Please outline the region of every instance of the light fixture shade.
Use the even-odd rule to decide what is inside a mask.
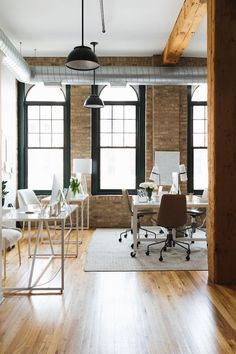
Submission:
[[[101,99],[97,94],[92,94],[85,100],[84,105],[87,108],[102,108],[104,107],[104,103]]]
[[[69,68],[74,70],[83,71],[95,70],[96,69],[100,66],[98,59],[96,55],[91,49],[92,48],[82,45],[80,46],[76,46],[70,53],[67,58],[66,63],[65,65]]]
[[[84,158],[85,159],[73,159],[73,173],[90,174],[91,174],[92,170],[92,161],[93,160]]]

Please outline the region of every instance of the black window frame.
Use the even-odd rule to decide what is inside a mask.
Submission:
[[[193,93],[192,90],[192,86],[188,86],[187,88],[188,112],[188,135],[187,144],[188,148],[187,169],[188,178],[187,187],[188,193],[201,194],[203,193],[203,189],[194,189],[194,150],[200,149],[204,149],[208,150],[208,146],[193,146],[193,107],[196,106],[206,106],[207,108],[207,101],[192,101],[192,97]]]
[[[137,96],[137,101],[105,101],[104,104],[111,105],[136,105],[136,171],[136,184],[135,189],[129,189],[129,194],[136,194],[136,191],[140,183],[144,181],[145,177],[145,86],[141,85],[137,89],[133,87],[136,92]],[[92,109],[92,187],[91,189],[92,195],[121,195],[121,189],[100,189],[100,142],[99,144],[100,136],[100,109]],[[98,91],[98,86],[95,86],[96,94]],[[125,173],[125,171],[121,171],[121,173]]]
[[[18,189],[28,188],[28,126],[27,107],[35,105],[40,106],[40,105],[49,106],[64,106],[64,134],[63,141],[64,139],[63,156],[63,179],[64,187],[68,187],[70,179],[71,172],[70,159],[71,141],[70,136],[70,86],[66,84],[65,100],[64,102],[48,101],[26,101],[26,98],[29,91],[26,92],[25,85],[24,83],[19,82],[17,83],[18,93]],[[33,190],[38,195],[42,194],[47,195],[51,194],[51,190]]]

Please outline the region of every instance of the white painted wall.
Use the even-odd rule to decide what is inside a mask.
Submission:
[[[8,181],[7,188],[9,192],[6,197],[5,205],[11,203],[15,206],[16,199],[17,177],[17,95],[16,82],[15,78],[2,63],[2,56],[0,51],[0,167],[2,166],[0,177],[0,185],[2,179]],[[3,300],[2,285],[2,236],[1,232],[2,224],[2,204],[0,198],[0,305]],[[1,191],[0,196],[1,198]]]
[[[9,192],[6,196],[4,207],[11,203],[14,207],[16,202],[17,178],[17,90],[15,77],[13,75],[4,65],[2,65],[1,74],[1,83],[2,87],[1,94],[1,105],[2,127],[2,179],[8,181],[7,185],[7,189]]]

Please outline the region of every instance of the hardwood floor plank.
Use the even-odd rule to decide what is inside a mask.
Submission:
[[[118,354],[122,353],[129,354],[197,354],[236,353],[236,287],[208,285],[207,280],[207,272],[164,271],[160,272],[84,272],[83,267],[88,243],[92,234],[92,230],[87,230],[83,243],[79,248],[79,255],[77,259],[70,258],[65,260],[65,291],[63,295],[41,295],[23,296],[19,294],[8,296],[0,307],[0,354],[14,354],[43,353],[50,354]],[[29,262],[27,255],[27,244],[25,240],[22,245],[22,264],[20,268],[16,267],[17,255],[13,250],[8,256],[8,270],[9,277],[6,285],[17,283],[22,279],[27,278]],[[49,268],[50,276],[54,275],[60,265],[58,261]],[[57,277],[52,283],[58,282]]]

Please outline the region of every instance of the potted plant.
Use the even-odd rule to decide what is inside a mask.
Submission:
[[[10,192],[6,191],[6,189],[7,181],[2,181],[2,206],[4,206],[5,198],[5,196]]]
[[[74,177],[71,177],[70,181],[70,185],[69,186],[73,194],[73,196],[74,198],[76,194],[80,193],[80,181],[79,183],[78,178]]]

